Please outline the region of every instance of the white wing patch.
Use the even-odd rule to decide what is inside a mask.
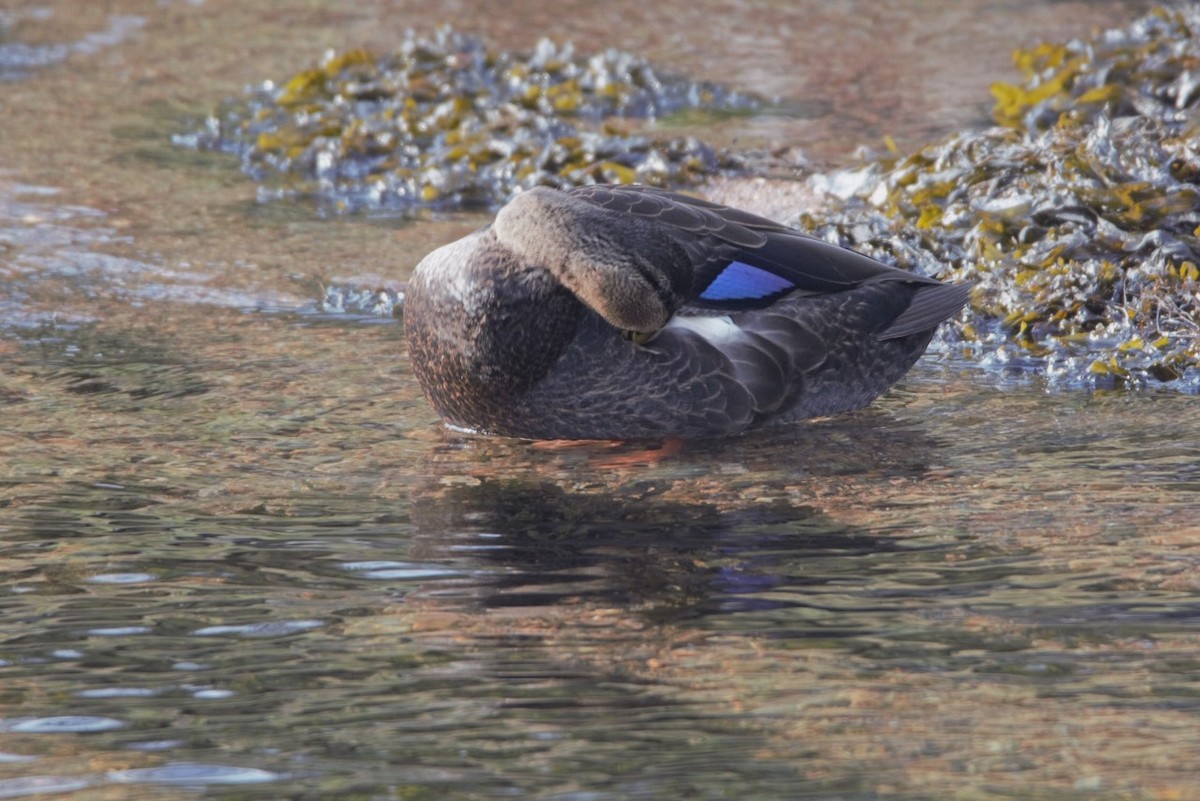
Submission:
[[[689,331],[701,337],[720,350],[723,346],[743,337],[744,333],[737,327],[729,316],[677,316],[671,318],[663,330]]]

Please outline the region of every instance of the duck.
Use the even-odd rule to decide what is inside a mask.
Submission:
[[[498,211],[492,223],[429,253],[415,266],[405,292],[401,316],[412,370],[432,408],[454,429],[535,440],[611,440],[733,437],[756,429],[847,412],[866,406],[903,376],[925,351],[937,327],[965,306],[970,286],[917,275],[754,214],[686,194],[642,185],[588,185],[565,190],[538,186],[519,193]]]

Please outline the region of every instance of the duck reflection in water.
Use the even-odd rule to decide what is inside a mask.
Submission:
[[[745,509],[721,510],[716,504],[679,502],[662,497],[663,486],[645,481],[617,492],[569,492],[554,482],[487,479],[472,485],[458,485],[417,498],[412,512],[417,534],[413,554],[422,561],[463,563],[466,554],[476,563],[503,569],[484,569],[485,579],[446,593],[446,586],[433,590],[452,605],[467,603],[493,609],[504,607],[549,607],[566,602],[638,609],[660,623],[740,610],[773,608],[787,603],[761,595],[780,584],[825,583],[819,570],[806,577],[776,573],[798,556],[813,564],[897,550],[896,540],[871,535],[830,518],[813,507],[784,504],[755,504]]]

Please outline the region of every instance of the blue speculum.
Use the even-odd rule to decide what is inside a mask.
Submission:
[[[739,261],[734,261],[729,264],[704,291],[700,296],[701,300],[714,301],[726,301],[747,300],[764,298],[793,288],[794,284],[779,275]]]

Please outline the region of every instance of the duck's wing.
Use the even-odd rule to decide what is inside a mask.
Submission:
[[[967,300],[969,285],[948,284],[879,263],[871,258],[803,234],[753,214],[684,195],[645,187],[591,186],[573,190],[574,195],[608,211],[656,221],[672,231],[672,240],[687,253],[693,268],[692,288],[677,313],[646,347],[718,382],[727,382],[727,398],[750,397],[750,412],[759,419],[783,413],[805,416],[844,410],[865,404],[903,373],[924,349],[934,328],[957,312]]]
[[[753,214],[686,195],[650,187],[592,185],[571,190],[572,195],[611,212],[656,221],[672,230],[676,242],[688,255],[693,265],[692,289],[686,303],[703,308],[734,310],[764,308],[789,293],[820,294],[842,291],[873,282],[897,281],[935,285],[940,282],[883,264],[857,252],[817,239]]]

